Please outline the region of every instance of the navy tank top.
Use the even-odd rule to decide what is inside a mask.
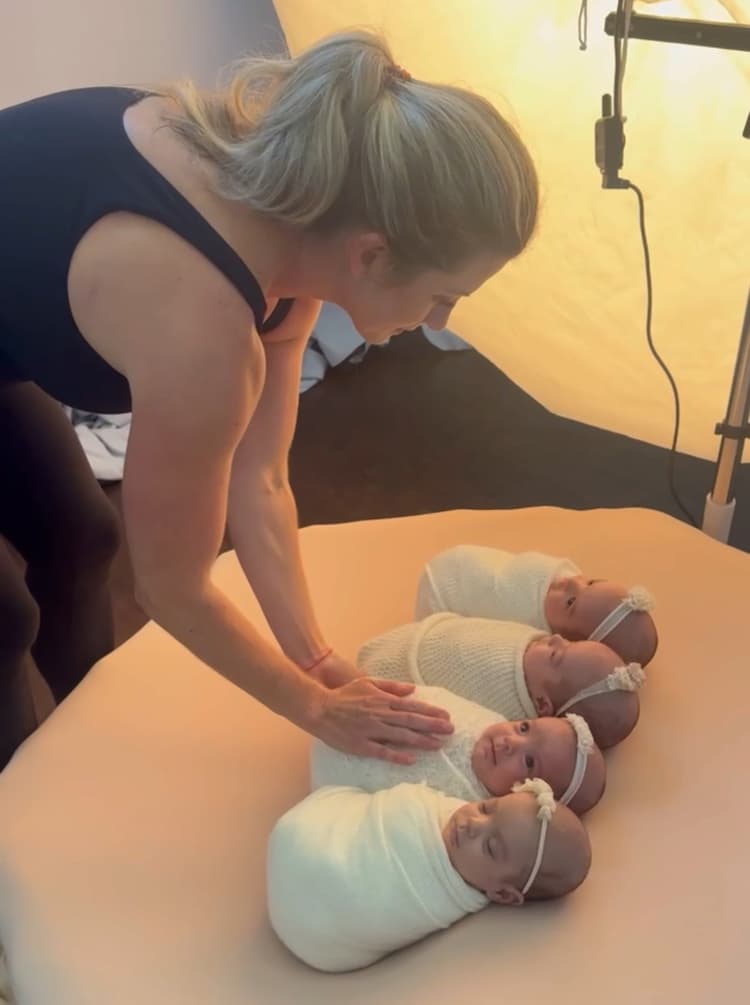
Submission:
[[[68,266],[79,240],[96,221],[112,212],[125,211],[153,219],[180,235],[218,268],[251,306],[259,334],[279,325],[291,307],[291,300],[281,300],[266,321],[267,303],[257,280],[232,248],[207,221],[134,147],[123,127],[124,110],[147,95],[143,91],[117,87],[98,87],[59,92],[0,110],[0,379],[31,380],[60,402],[87,411],[111,413],[130,411],[131,403],[127,378],[104,361],[81,335],[71,314],[67,289]]]

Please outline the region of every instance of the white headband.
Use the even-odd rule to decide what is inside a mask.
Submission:
[[[582,716],[568,712],[565,716],[575,733],[577,746],[576,751],[576,760],[571,780],[567,788],[558,801],[564,805],[568,805],[580,788],[585,775],[588,758],[594,747],[594,740],[588,725]]]
[[[555,715],[559,716],[565,712],[571,707],[581,701],[590,697],[614,691],[626,691],[633,692],[639,689],[646,680],[646,674],[639,663],[631,663],[626,666],[617,667],[603,679],[584,688],[577,693],[556,710]]]
[[[541,823],[536,856],[530,873],[520,893],[525,896],[533,884],[540,870],[544,852],[549,822],[557,807],[554,798],[552,790],[547,782],[538,778],[533,779],[527,779],[522,783],[515,783],[512,787],[512,792],[530,792],[535,796],[537,803],[537,818]]]
[[[639,586],[633,586],[622,600],[601,622],[588,637],[590,641],[603,641],[632,611],[649,611],[653,609],[655,602],[653,597],[645,587]]]

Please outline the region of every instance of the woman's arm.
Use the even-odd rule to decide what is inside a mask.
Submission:
[[[287,656],[300,667],[310,666],[328,647],[316,619],[300,554],[297,509],[289,481],[288,458],[297,418],[302,355],[319,310],[317,301],[296,302],[281,328],[265,341],[265,380],[263,390],[251,420],[234,456],[230,486],[228,515],[231,543],[279,644]]]
[[[362,679],[336,691],[326,691],[262,636],[236,606],[212,584],[210,574],[224,531],[233,455],[261,397],[265,371],[263,346],[248,326],[246,309],[233,292],[197,296],[189,284],[182,284],[172,311],[144,326],[134,337],[140,352],[132,352],[128,373],[133,401],[133,416],[123,483],[125,526],[133,564],[137,596],[147,614],[203,661],[276,712],[341,750],[408,763],[413,756],[394,745],[433,748],[438,744],[430,734],[451,731],[446,714],[405,696],[413,689],[396,683],[386,690]]]
[[[256,406],[264,376],[264,353],[257,336],[246,331],[234,335],[231,324],[222,334],[223,344],[183,332],[182,353],[170,360],[169,372],[164,372],[158,360],[131,377],[133,416],[123,484],[124,513],[138,599],[148,614],[206,663],[271,708],[300,725],[313,713],[317,688],[257,632],[234,605],[210,581],[210,571],[220,546],[225,524],[227,495],[233,452]]]

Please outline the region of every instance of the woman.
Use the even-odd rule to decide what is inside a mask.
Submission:
[[[361,32],[333,36],[294,59],[244,61],[225,92],[203,96],[188,84],[148,94],[120,88],[83,89],[42,98],[0,111],[0,218],[3,222],[0,262],[0,531],[28,561],[25,582],[7,550],[0,555],[0,767],[35,725],[25,666],[32,656],[59,702],[113,644],[106,574],[118,541],[115,520],[55,399],[84,410],[134,413],[123,483],[124,519],[139,601],[146,613],[208,665],[277,712],[338,749],[403,763],[414,760],[407,747],[435,748],[451,726],[445,712],[412,700],[410,684],[368,681],[328,646],[315,618],[300,557],[295,505],[288,481],[287,456],[295,424],[302,353],[323,299],[342,306],[370,344],[421,324],[443,329],[458,298],[472,293],[528,244],[536,222],[537,182],[530,156],[511,128],[486,101],[458,89],[411,81],[378,36]],[[211,584],[210,573],[227,520],[234,548],[282,651],[265,641],[240,611]]]

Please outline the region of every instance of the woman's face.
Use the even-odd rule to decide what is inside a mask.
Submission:
[[[343,287],[340,305],[348,312],[357,330],[364,340],[371,344],[381,343],[393,336],[423,325],[434,330],[446,329],[451,312],[460,298],[471,295],[504,266],[505,260],[496,255],[480,254],[452,272],[430,270],[420,273],[406,282],[397,280],[393,275],[385,246],[375,235],[361,235],[351,241],[349,254],[350,274]]]

